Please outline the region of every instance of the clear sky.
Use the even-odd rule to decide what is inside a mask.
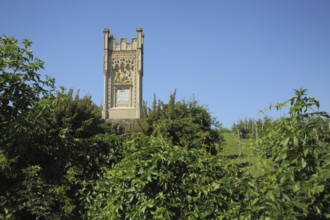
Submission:
[[[308,94],[320,100],[322,110],[330,113],[330,0],[324,0],[167,0],[128,0],[124,1],[100,0],[58,0],[54,1],[38,0],[1,0],[0,9],[0,33],[20,39],[28,38],[33,41],[32,48],[36,56],[46,62],[43,73],[56,77],[56,85],[81,90],[81,94],[90,94],[97,105],[101,105],[103,97],[103,29],[108,27],[117,40],[123,37],[130,39],[136,36],[136,27],[142,27],[145,35],[143,93],[145,101],[150,105],[154,95],[166,102],[171,94],[176,88],[178,99],[190,100],[193,96],[202,105],[207,106],[211,113],[226,127],[231,127],[236,120],[247,118],[257,118],[259,110],[264,109],[269,105],[284,101],[293,95],[293,90],[302,87],[308,89]],[[271,111],[268,116],[276,116]]]

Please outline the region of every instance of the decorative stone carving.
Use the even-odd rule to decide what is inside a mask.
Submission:
[[[122,84],[131,84],[132,80],[131,78],[131,74],[128,72],[124,70],[125,71],[118,71],[115,76],[115,83]]]
[[[119,67],[126,66],[128,66],[132,68],[135,66],[135,55],[132,53],[119,53],[117,52],[113,54],[112,59],[112,68],[115,69]]]

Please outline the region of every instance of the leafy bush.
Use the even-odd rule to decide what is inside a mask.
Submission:
[[[214,154],[220,151],[224,140],[220,133],[218,128],[215,127],[216,123],[212,118],[210,114],[205,107],[200,106],[196,100],[186,102],[184,101],[180,101],[176,102],[175,98],[176,94],[175,91],[170,97],[168,104],[164,104],[161,100],[157,102],[155,98],[152,108],[145,113],[146,123],[146,134],[164,138],[174,145],[183,146],[190,148],[205,148]]]
[[[79,97],[79,90],[75,95],[72,89],[67,92],[62,88],[61,92],[57,92],[56,96],[52,95],[44,99],[39,102],[36,111],[39,111],[42,117],[40,118],[43,125],[49,133],[48,135],[53,136],[69,136],[77,138],[87,138],[93,136],[97,134],[104,133],[110,131],[107,126],[107,124],[102,121],[101,117],[100,110],[92,101],[90,96]]]
[[[125,157],[111,169],[109,169],[106,176],[95,188],[95,196],[89,206],[89,216],[96,219],[213,219],[222,216],[229,218],[238,218],[240,212],[244,209],[246,181],[247,177],[243,175],[235,165],[228,163],[221,157],[212,155],[202,148],[193,148],[174,146],[159,138],[139,136],[124,144]]]
[[[78,93],[74,98],[71,90],[67,93],[59,92],[57,97],[53,96],[54,80],[47,78],[43,81],[41,76],[37,71],[43,68],[43,61],[33,57],[33,52],[29,49],[32,41],[24,40],[21,47],[16,39],[3,36],[0,40],[0,124],[0,176],[1,180],[0,189],[0,218],[25,219],[65,219],[80,218],[84,216],[84,204],[81,198],[84,193],[88,193],[93,186],[93,181],[102,177],[104,168],[110,167],[120,158],[116,152],[121,142],[117,137],[111,136],[104,137],[100,136],[89,139],[77,139],[77,137],[89,137],[105,130],[99,129],[100,121],[98,109],[91,101],[90,97],[79,98]]]
[[[293,219],[325,219],[330,218],[329,206],[330,190],[329,154],[330,144],[328,137],[329,131],[325,132],[325,124],[328,117],[327,113],[313,110],[314,107],[319,108],[319,103],[315,98],[306,96],[306,89],[295,90],[295,96],[291,98],[286,102],[275,105],[278,110],[289,104],[289,113],[290,117],[276,121],[260,140],[259,145],[265,156],[270,157],[275,169],[269,171],[266,175],[260,178],[261,187],[266,190],[258,192],[259,196],[264,195],[257,203],[260,208],[267,204],[267,208],[261,211],[263,216],[271,216],[277,219],[282,219],[289,215]]]

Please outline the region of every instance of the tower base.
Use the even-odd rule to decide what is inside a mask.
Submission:
[[[105,121],[110,124],[111,130],[113,132],[117,134],[125,134],[138,132],[142,132],[143,130],[143,128],[144,120],[140,118],[141,119],[106,119]]]

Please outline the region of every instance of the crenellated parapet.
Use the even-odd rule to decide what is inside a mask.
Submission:
[[[114,51],[131,50],[136,50],[138,45],[137,44],[137,40],[136,38],[132,38],[131,42],[127,42],[127,39],[126,38],[122,38],[121,37],[120,42],[116,42],[115,40],[112,42],[112,46]]]
[[[143,45],[144,36],[142,32],[143,32],[142,28],[137,28],[137,37],[131,39],[131,41],[128,41],[127,38],[120,38],[120,40],[118,41],[111,35],[109,29],[107,28],[104,29],[104,34],[107,35],[108,41],[108,49],[109,49],[113,51],[122,51],[133,50],[142,49]]]

